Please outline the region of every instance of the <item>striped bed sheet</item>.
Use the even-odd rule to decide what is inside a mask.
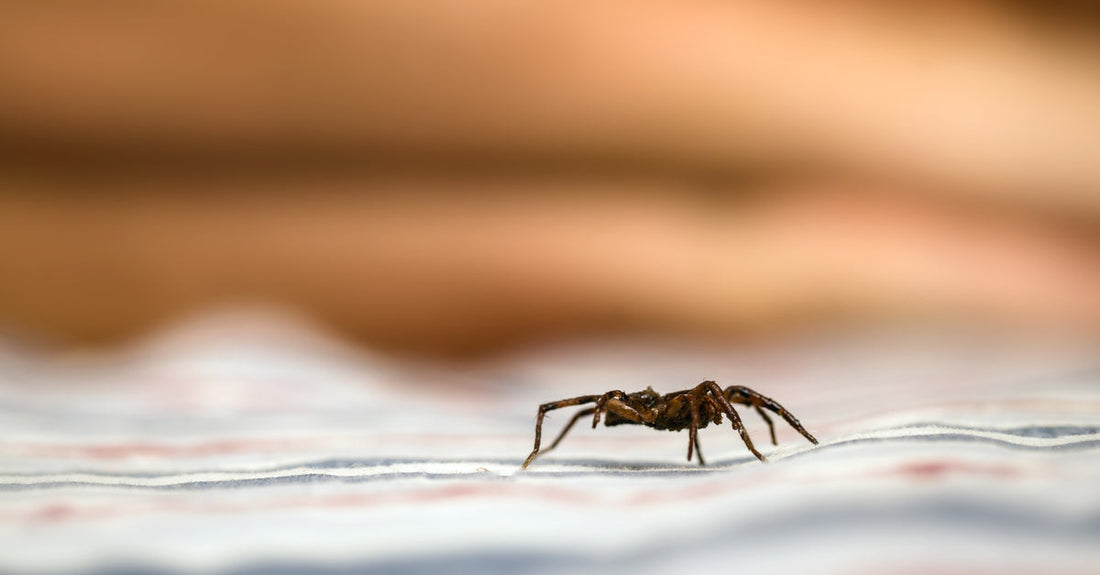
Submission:
[[[307,325],[278,317],[227,314],[181,325],[123,349],[77,355],[30,349],[12,342],[0,347],[0,572],[7,573],[670,573],[722,570],[759,573],[1100,573],[1100,362],[1091,342],[1011,341],[956,335],[839,334],[771,345],[723,345],[669,341],[595,341],[539,348],[474,364],[458,365],[395,359],[352,348]],[[614,389],[671,391],[690,387],[704,379],[749,386],[784,403],[822,442],[815,447],[781,424],[777,447],[768,445],[766,429],[751,411],[741,415],[770,463],[757,463],[728,426],[701,431],[707,467],[686,462],[687,435],[631,426],[575,428],[558,449],[518,471],[531,446],[538,403]],[[545,432],[552,437],[573,412],[565,409],[549,415]]]

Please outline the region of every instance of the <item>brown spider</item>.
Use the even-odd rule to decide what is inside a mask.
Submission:
[[[616,390],[600,395],[587,395],[544,404],[538,408],[534,448],[521,467],[525,470],[540,452],[541,428],[546,412],[560,408],[591,403],[597,405],[577,412],[544,453],[556,447],[579,418],[593,414],[593,429],[599,422],[602,414],[606,414],[605,425],[639,424],[658,429],[674,431],[689,428],[688,461],[696,454],[700,465],[705,465],[698,439],[698,429],[707,427],[710,423],[721,424],[723,414],[728,415],[734,428],[740,435],[747,448],[763,463],[767,459],[756,450],[732,403],[751,405],[768,425],[773,445],[777,445],[773,422],[762,407],[779,415],[813,444],[819,443],[790,412],[773,400],[743,386],[729,386],[724,391],[713,381],[705,381],[692,389],[661,395],[649,387],[644,391],[629,394]]]

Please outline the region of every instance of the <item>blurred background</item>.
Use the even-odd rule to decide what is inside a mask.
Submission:
[[[764,339],[835,326],[960,325],[968,329],[1096,335],[1100,325],[1100,14],[1091,2],[967,1],[948,2],[668,1],[513,2],[497,0],[419,2],[194,0],[174,2],[7,0],[0,4],[0,330],[62,347],[111,344],[204,309],[259,303],[294,308],[369,346],[400,353],[468,359],[536,342],[600,334],[646,333],[699,338]]]

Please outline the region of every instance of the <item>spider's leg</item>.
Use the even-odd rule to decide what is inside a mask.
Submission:
[[[547,412],[553,410],[576,405],[580,405],[597,401],[602,396],[589,395],[543,404],[539,406],[536,424],[536,430],[534,448],[522,465],[520,469],[526,469],[539,452],[541,441],[541,431],[544,417]]]
[[[736,411],[723,393],[720,387],[713,381],[705,381],[695,388],[702,393],[709,392],[730,419],[733,428],[738,432],[749,451],[762,462],[767,462],[767,460],[754,446],[749,435]]]
[[[698,410],[699,406],[697,400],[693,397],[690,406],[692,419],[689,431],[689,442],[687,460],[691,462],[694,446],[695,454],[697,455],[700,466],[705,466],[705,461],[702,454],[698,438],[699,418],[699,414]]]
[[[759,415],[763,419],[767,425],[769,429],[770,437],[773,446],[777,446],[777,441],[773,421],[767,413],[763,411],[761,407],[757,405],[754,405],[755,410]]]
[[[724,392],[724,397],[730,401],[754,406],[760,414],[765,415],[761,408],[765,408],[779,415],[789,424],[813,444],[818,444],[818,440],[804,428],[801,424],[790,412],[777,402],[744,386],[730,386]]]
[[[602,413],[606,411],[607,402],[613,399],[620,400],[625,399],[626,395],[622,390],[614,390],[606,393],[597,400],[597,403],[594,409],[592,428],[595,429],[600,421]]]
[[[694,444],[696,436],[696,428],[692,427],[689,432],[689,442],[687,456],[687,461],[689,462],[693,459],[693,454]]]

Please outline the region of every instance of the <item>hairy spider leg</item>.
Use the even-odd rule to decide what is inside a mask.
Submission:
[[[623,401],[629,397],[621,392],[611,392],[615,394],[621,394],[621,397],[610,397],[603,405],[602,413],[612,412],[617,416],[628,421],[639,424],[646,424],[653,421],[652,414],[639,411],[630,404]],[[594,424],[599,422],[599,417],[600,411],[597,411]]]
[[[595,412],[592,417],[592,429],[596,429],[596,424],[599,423],[599,416],[602,416],[603,412],[607,410],[607,402],[613,399],[626,399],[626,393],[617,389],[612,390],[608,391],[596,401]]]
[[[548,403],[540,405],[538,411],[534,448],[522,465],[520,469],[526,469],[539,452],[541,440],[541,430],[545,414],[549,411],[566,407],[591,403],[598,401],[603,396],[593,395],[587,395]]]
[[[761,454],[754,446],[751,439],[740,418],[730,402],[723,393],[722,389],[713,381],[705,381],[695,388],[692,392],[702,395],[708,392],[716,400],[718,404],[731,420],[732,427],[738,432],[749,451],[759,460],[763,462],[767,462],[766,457]]]
[[[693,455],[693,447],[698,459],[700,466],[705,466],[705,462],[698,439],[699,417],[699,406],[698,397],[694,394],[689,394],[690,398],[691,420],[691,424],[689,430],[689,441],[687,459],[690,463]]]
[[[592,418],[592,429],[596,429],[600,417],[607,412],[607,406],[610,405],[616,406],[614,410],[619,417],[640,423],[647,421],[646,417],[636,409],[631,407],[622,401],[627,397],[624,391],[615,390],[606,392],[596,403],[596,412]]]
[[[749,388],[742,386],[729,386],[723,393],[724,397],[730,401],[753,406],[764,418],[771,428],[771,421],[761,409],[763,407],[779,415],[789,424],[813,444],[818,444],[818,440],[804,428],[801,424],[790,412],[777,402]],[[772,430],[772,439],[775,443],[774,429]]]
[[[754,409],[767,425],[769,429],[770,438],[773,446],[778,446],[773,422],[769,415],[758,405],[753,405]]]

